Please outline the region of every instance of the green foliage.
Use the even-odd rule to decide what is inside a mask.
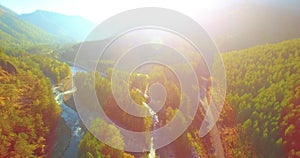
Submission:
[[[110,79],[102,77],[98,72],[94,73],[95,72],[91,72],[87,74],[83,73],[77,73],[74,77],[74,84],[77,88],[77,92],[79,97],[79,100],[82,101],[82,104],[86,105],[89,110],[93,111],[97,111],[98,105],[93,102],[89,98],[93,95],[94,85],[97,94],[98,100],[100,104],[105,112],[115,123],[124,125],[124,127],[137,131],[142,131],[148,129],[149,131],[149,126],[151,126],[150,118],[141,118],[133,116],[129,114],[122,110],[116,102],[111,90],[111,83]],[[144,107],[142,112],[140,113],[144,113],[149,110],[141,104],[146,101],[142,94],[135,89],[131,89],[130,94],[134,101],[142,107]],[[126,88],[119,86],[118,90],[123,92],[120,94],[128,94]],[[124,76],[124,72],[119,72],[120,77]],[[130,102],[126,101],[127,105],[132,105],[131,100]],[[126,97],[119,96],[121,99]],[[134,85],[130,87],[135,87]],[[138,124],[140,126],[135,126]],[[142,88],[145,89],[145,87]],[[94,77],[94,82],[93,80]],[[94,83],[95,80],[95,85]]]
[[[79,145],[79,157],[85,158],[88,157],[100,157],[105,158],[122,157],[124,153],[124,151],[112,148],[104,143],[100,141],[89,132],[88,131],[82,139]],[[100,119],[96,119],[96,120],[92,122],[90,129],[93,132],[97,133],[103,137],[107,139],[105,140],[108,141],[114,144],[118,144],[118,146],[123,147],[124,147],[124,143],[123,138],[120,132],[114,125],[106,123],[104,120]],[[130,154],[126,154],[128,158]]]
[[[39,27],[50,33],[51,33],[63,39],[63,37],[69,41],[74,40],[79,41],[83,41],[86,36],[92,29],[94,25],[94,24],[87,20],[79,16],[69,16],[52,12],[38,10],[32,13],[25,14],[19,15],[22,19]]]
[[[115,73],[121,79],[129,72],[122,72],[112,69],[108,69],[106,72],[106,77],[102,77],[98,72],[82,73],[77,73],[74,78],[74,83],[77,88],[78,99],[83,105],[88,106],[90,115],[100,107],[94,103],[90,102],[90,96],[92,96],[93,89],[95,89],[97,94],[98,100],[104,111],[115,124],[129,130],[136,131],[146,131],[153,130],[153,124],[151,116],[142,118],[133,116],[122,110],[116,102],[111,90],[111,79],[110,81],[111,74]],[[127,94],[128,90],[133,101],[142,107],[143,107],[143,103],[147,103],[150,99],[144,96],[143,93],[147,93],[149,96],[149,85],[159,82],[165,87],[168,95],[167,96],[165,106],[158,113],[159,122],[155,128],[158,128],[174,118],[176,114],[178,117],[178,121],[182,124],[186,124],[187,119],[178,108],[180,97],[180,90],[178,82],[173,74],[157,67],[152,67],[151,70],[154,73],[149,73],[149,75],[140,73],[132,73],[128,82],[129,86],[129,90],[121,86],[117,86],[117,90],[121,91],[120,95]],[[119,157],[117,156],[110,156],[119,152],[118,150],[113,150],[107,147],[96,139],[88,132],[81,141],[80,146],[80,157],[86,157],[90,156],[97,157]],[[114,132],[114,126],[108,125],[103,121],[98,121],[97,125],[91,125],[92,130],[105,135],[109,139],[113,139],[122,143],[121,139],[114,135],[119,135],[118,132]],[[179,151],[175,153],[182,156],[189,155],[190,149],[189,151],[188,140],[184,134],[175,143],[171,145],[174,151]],[[128,102],[124,105],[132,106],[132,102],[124,101],[122,103]],[[126,98],[123,96],[117,96],[121,99]],[[143,113],[148,110],[144,106],[145,111],[140,111]],[[186,95],[183,99],[189,99]],[[184,105],[186,109],[190,105]],[[176,129],[167,128],[171,131]],[[122,85],[118,83],[113,83],[117,85]],[[121,80],[123,83],[125,80]],[[130,107],[134,109],[134,106]],[[185,148],[181,147],[185,145]],[[106,155],[106,151],[108,151]]]
[[[282,137],[281,141],[283,144],[286,155],[286,156],[291,157],[299,157],[300,155],[300,148],[298,140],[300,139],[300,88],[300,81],[298,81],[298,83],[294,86],[293,93],[292,97],[288,100],[287,104],[283,109],[281,113],[280,122],[281,122],[280,127],[280,132]]]
[[[65,78],[71,75],[71,71],[69,67],[66,63],[61,62],[53,58],[49,55],[41,54],[37,54],[35,55],[31,55],[30,57],[34,62],[38,63],[41,70],[42,70],[46,77],[48,77],[54,81],[56,83]]]
[[[275,44],[271,44],[223,54],[227,77],[228,90],[227,93],[227,100],[234,108],[237,113],[237,120],[242,126],[241,137],[251,142],[253,151],[255,151],[258,157],[278,157],[283,156],[283,149],[281,141],[277,141],[283,137],[280,134],[280,119],[283,109],[288,105],[287,103],[293,96],[293,87],[300,79],[300,58],[299,54],[300,48],[300,39],[296,39]],[[294,130],[293,125],[289,125],[284,132],[288,134]]]
[[[34,157],[49,155],[52,144],[50,143],[52,138],[51,135],[55,128],[57,120],[61,112],[61,109],[54,99],[52,92],[51,84],[49,79],[45,77],[41,70],[39,65],[32,59],[36,57],[25,53],[16,57],[6,55],[3,49],[0,53],[0,113],[1,117],[0,122],[0,157]],[[8,66],[11,67],[13,66],[15,70],[8,69]]]
[[[57,39],[56,37],[46,32],[40,28],[33,25],[24,21],[15,13],[4,7],[0,5],[0,41],[1,39],[0,47],[9,48],[14,48],[18,47],[19,48],[23,48],[34,45],[35,44],[54,44]]]
[[[299,143],[294,138],[298,138],[300,134],[299,115],[300,117],[299,102],[300,90],[299,86],[300,76],[300,39],[296,39],[275,44],[271,44],[222,54],[226,70],[228,87],[226,99],[226,103],[217,124],[220,128],[220,133],[226,156],[231,157],[280,157],[287,156],[294,157],[300,154]],[[130,94],[134,101],[139,104],[148,101],[137,89],[143,92],[147,90],[149,85],[157,82],[162,84],[168,93],[165,105],[158,113],[159,122],[158,126],[162,126],[179,114],[179,118],[183,123],[190,118],[181,115],[178,106],[181,99],[190,99],[184,94],[180,94],[180,86],[176,77],[171,73],[159,67],[151,67],[149,75],[144,75],[132,74],[129,82]],[[146,119],[137,120],[124,112],[118,106],[112,94],[110,81],[111,75],[115,70],[111,69],[107,69],[105,78],[98,73],[95,74],[95,85],[93,83],[91,79],[94,75],[93,73],[86,74],[80,73],[75,76],[75,83],[79,92],[86,87],[91,91],[95,86],[99,101],[106,114],[117,124],[131,130],[138,131],[151,130],[151,121]],[[199,138],[195,132],[199,130],[199,122],[204,114],[203,110],[199,108],[196,116],[187,133],[168,146],[181,154],[190,150],[189,148],[194,148],[199,155],[212,156],[211,149],[206,145],[211,145],[212,141],[210,135],[204,138]],[[97,145],[100,149],[104,147],[94,137],[87,133],[84,140],[81,144],[82,153],[82,157],[101,156],[102,152],[92,147]],[[97,106],[89,104],[89,100],[83,98],[88,98],[90,94],[82,91],[81,100],[86,100],[85,106]],[[118,77],[122,78],[125,72],[117,72]],[[123,92],[127,91],[123,86],[118,89]],[[185,70],[184,66],[179,64],[178,68]],[[185,107],[189,108],[188,101]],[[88,150],[90,146],[94,150]],[[135,127],[137,124],[142,126]]]

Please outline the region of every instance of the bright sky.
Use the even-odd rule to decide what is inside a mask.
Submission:
[[[221,8],[225,6],[233,3],[238,0],[223,1],[221,0],[206,0],[188,1],[182,0],[178,1],[172,0],[107,0],[103,1],[97,0],[1,0],[0,4],[5,6],[19,14],[33,12],[38,9],[43,10],[56,12],[68,15],[79,15],[95,23],[99,23],[104,20],[118,13],[123,11],[140,7],[160,7],[172,9],[179,11],[192,17],[194,17],[198,14],[204,13],[210,11]]]

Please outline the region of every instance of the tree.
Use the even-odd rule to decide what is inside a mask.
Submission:
[[[124,151],[115,149],[98,140],[98,139],[89,132],[88,131],[82,139],[79,145],[79,157],[84,157],[88,156],[108,158],[111,157],[122,157],[124,153]],[[104,120],[100,119],[96,119],[96,120],[92,122],[90,129],[92,131],[96,133],[100,136],[107,139],[104,141],[109,141],[112,143],[124,148],[124,142],[121,134],[119,130],[113,125],[106,123]]]

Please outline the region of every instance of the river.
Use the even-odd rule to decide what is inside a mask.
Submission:
[[[53,91],[55,98],[55,99],[62,109],[61,117],[64,119],[65,123],[67,126],[71,131],[71,138],[68,146],[63,152],[61,157],[66,158],[74,158],[78,157],[78,147],[79,143],[85,132],[82,127],[81,121],[79,116],[77,112],[65,104],[63,100],[65,94],[68,94],[76,92],[76,88],[74,86],[72,89],[62,92],[61,93],[58,89],[63,85],[58,85],[60,86],[53,86]],[[73,75],[77,73],[75,72],[85,72],[85,70],[75,67],[71,66],[72,74]]]
[[[143,105],[148,109],[150,114],[152,115],[152,120],[153,128],[154,130],[158,127],[156,127],[159,122],[158,117],[154,110],[152,109],[151,108],[147,103],[143,102]],[[153,137],[151,137],[150,147],[150,151],[148,155],[148,158],[156,158],[156,152],[154,148]]]
[[[61,92],[59,90],[60,86],[64,86],[62,84],[57,86],[53,86],[53,91],[55,98],[55,99],[60,105],[62,109],[61,117],[63,118],[68,128],[70,128],[71,132],[72,135],[68,146],[64,152],[62,153],[62,157],[65,158],[74,158],[78,157],[78,147],[79,143],[85,132],[82,128],[82,124],[81,123],[80,118],[77,112],[65,104],[63,100],[65,94],[75,93],[76,92],[76,88],[74,87],[71,89],[67,91]],[[145,103],[143,103],[145,107],[147,107],[149,111],[152,115],[152,122],[154,126],[155,129],[155,127],[159,121],[158,122],[158,117],[152,109]],[[72,76],[73,76],[78,72],[86,72],[85,70],[74,66],[71,66]],[[155,149],[153,149],[153,138],[151,138],[151,149],[148,156],[149,158],[153,158],[156,157],[155,153]]]
[[[75,93],[76,92],[76,88],[74,87],[71,89],[63,92],[59,91],[60,86],[64,86],[62,84],[61,85],[55,86],[53,84],[53,91],[55,98],[55,99],[60,105],[62,109],[61,117],[62,117],[65,122],[67,126],[71,131],[71,138],[66,149],[60,154],[59,155],[64,158],[74,158],[78,157],[78,147],[79,143],[85,132],[83,128],[82,129],[82,124],[79,116],[77,112],[65,104],[63,100],[65,94]],[[143,104],[149,111],[152,115],[152,120],[153,128],[156,129],[159,122],[159,121],[158,117],[154,111],[148,104],[144,102]],[[152,147],[154,146],[153,141],[153,137],[151,137],[150,151],[148,155],[149,158],[155,158],[156,156],[156,150]],[[86,70],[73,66],[71,66],[72,74],[72,76],[76,74],[78,72],[86,72]],[[144,97],[148,97],[146,90],[145,92],[141,92],[141,91],[137,89]],[[198,157],[195,155],[197,155],[195,151],[193,151],[192,157]],[[171,150],[170,153],[174,153]]]

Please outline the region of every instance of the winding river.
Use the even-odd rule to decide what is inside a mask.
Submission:
[[[53,87],[53,91],[55,98],[56,102],[61,106],[62,110],[61,116],[64,120],[68,128],[70,128],[71,132],[71,138],[68,146],[62,154],[62,157],[69,158],[74,158],[78,157],[78,146],[82,137],[83,136],[85,132],[82,127],[81,123],[80,118],[77,112],[65,104],[63,100],[64,96],[64,95],[76,92],[76,88],[74,86],[72,89],[62,92],[61,93],[58,89],[63,85],[60,85],[56,87]],[[75,72],[84,72],[84,70],[76,67],[71,66],[72,74],[73,75],[77,73]]]
[[[75,87],[72,88],[72,89],[62,92],[59,91],[60,86],[63,86],[61,85],[57,86],[53,86],[53,94],[54,92],[55,99],[60,105],[62,109],[61,117],[63,118],[68,128],[70,128],[71,132],[72,135],[68,146],[64,152],[62,153],[62,157],[70,158],[71,157],[73,158],[78,157],[78,147],[79,143],[85,132],[82,128],[80,118],[77,112],[65,104],[63,100],[64,96],[64,95],[77,92]],[[154,127],[155,129],[155,127],[159,121],[158,117],[152,109],[145,103],[143,103],[143,104],[149,111],[152,115],[152,120]],[[86,71],[80,68],[73,66],[71,66],[72,74],[72,76],[76,74],[78,72],[86,72]],[[151,138],[151,149],[148,156],[150,158],[154,158],[155,156],[155,150],[153,147],[153,138]]]
[[[71,89],[63,92],[59,91],[60,86],[64,86],[62,84],[61,85],[55,86],[53,84],[53,91],[55,98],[56,101],[58,102],[62,109],[61,117],[64,119],[65,123],[67,126],[71,131],[71,138],[69,144],[62,154],[61,153],[61,157],[66,158],[74,158],[78,157],[78,147],[79,143],[85,132],[83,128],[82,129],[82,124],[79,116],[77,112],[65,104],[63,100],[64,96],[64,95],[77,92],[76,91],[76,86]],[[154,111],[148,104],[144,102],[143,104],[149,111],[151,115],[152,113],[152,120],[153,128],[155,129],[159,122],[159,121],[158,117]],[[150,158],[155,158],[156,156],[156,151],[153,147],[153,136],[151,139],[150,150],[148,156]],[[76,74],[78,72],[86,72],[85,70],[74,66],[71,66],[72,74],[72,76]],[[146,91],[142,92],[139,90],[140,93],[144,95],[144,97],[148,97]],[[194,150],[192,156],[197,158],[196,154],[197,155],[195,151]]]

